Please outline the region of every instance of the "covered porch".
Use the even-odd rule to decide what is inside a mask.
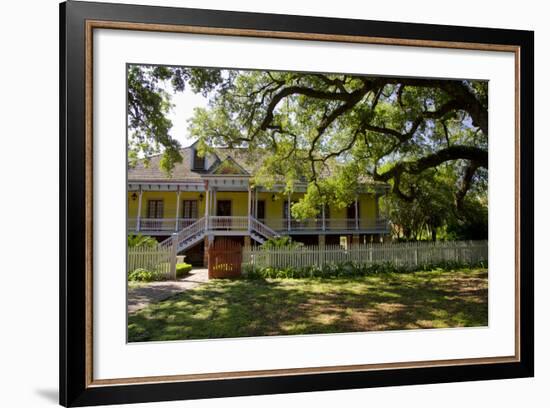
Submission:
[[[389,226],[386,218],[380,215],[378,205],[378,198],[385,192],[381,191],[371,195],[358,195],[355,201],[349,208],[343,210],[321,207],[320,217],[299,220],[292,217],[288,208],[305,193],[305,186],[298,186],[293,194],[284,194],[282,185],[270,190],[252,186],[248,176],[205,176],[203,182],[145,183],[134,182],[129,184],[129,198],[127,228],[129,233],[139,233],[155,236],[167,236],[181,231],[204,219],[204,229],[211,235],[249,235],[251,225],[255,220],[281,235],[310,234],[385,234],[389,232]]]

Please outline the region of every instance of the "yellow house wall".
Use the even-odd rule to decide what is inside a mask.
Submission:
[[[347,218],[347,210],[344,206],[344,208],[340,208],[333,205],[334,206],[329,206],[329,210],[326,214],[327,218],[336,219],[343,219]]]
[[[177,192],[167,192],[143,191],[142,201],[141,216],[143,218],[147,217],[148,200],[163,200],[164,204],[164,218],[176,218],[177,198]],[[203,192],[203,199],[201,202],[199,198],[200,192],[180,192],[180,217],[182,213],[182,205],[181,201],[186,200],[198,200],[198,207],[199,217],[204,214],[205,206],[205,195]],[[131,199],[132,192],[128,192],[128,217],[132,218],[137,217],[139,199],[137,197],[135,201]]]
[[[231,200],[231,216],[248,216],[248,202],[247,204],[248,196],[248,192],[228,192],[218,191],[216,194],[216,200]]]
[[[135,191],[136,197],[134,201],[131,196],[135,193],[133,192],[128,192],[128,197],[127,201],[128,205],[127,206],[128,214],[127,214],[129,218],[136,218],[137,216],[138,206],[138,202],[139,198],[138,197],[139,193]]]
[[[359,208],[360,212],[359,217],[362,219],[372,219],[376,218],[376,200],[374,195],[370,194],[363,194],[359,196]]]
[[[163,200],[164,204],[163,217],[166,218],[176,218],[176,192],[148,192],[143,193],[142,210],[141,217],[147,217],[148,201],[153,200]]]
[[[359,219],[371,219],[375,218],[376,210],[375,198],[374,195],[368,194],[362,194],[358,196],[359,212]],[[338,208],[334,206],[331,206],[330,211],[330,218],[343,219],[347,218],[347,208]],[[352,202],[352,206],[354,205]]]
[[[275,200],[273,200],[273,193],[263,192],[258,192],[258,200],[265,200],[265,215],[267,219],[273,219],[282,218],[282,206],[283,200],[281,195],[275,194]]]
[[[161,192],[143,191],[141,217],[145,218],[147,216],[148,200],[155,200],[160,199],[164,201],[164,218],[176,218],[176,192]],[[283,204],[287,199],[287,195],[275,194],[275,200],[271,199],[274,193],[266,192],[260,192],[258,195],[258,200],[265,200],[265,210],[267,219],[279,219],[283,217]],[[217,191],[217,200],[231,200],[232,204],[232,216],[247,216],[247,192],[229,192]],[[371,194],[363,194],[359,196],[360,218],[374,219],[376,215],[375,195]],[[197,200],[199,203],[199,217],[205,214],[205,193],[203,193],[203,201],[199,199],[200,192],[180,192],[180,217],[182,210],[181,200]],[[128,192],[128,217],[133,218],[137,217],[138,205],[139,199],[132,200],[131,196],[134,192]],[[331,205],[330,212],[330,218],[338,218],[342,219],[346,218],[347,213],[346,208],[337,208]],[[304,195],[301,193],[295,193],[290,197],[293,202],[297,201]]]
[[[258,195],[258,200],[265,200],[265,213],[267,219],[279,219],[283,218],[283,208],[284,204],[287,200],[287,195],[267,192],[259,192]],[[292,195],[292,200],[297,201],[301,195],[296,193]],[[273,200],[273,196],[276,198]]]
[[[268,193],[270,192],[262,192],[258,194],[258,200],[265,200],[265,206],[266,218],[282,218],[283,214],[283,206],[287,199],[287,195]],[[375,218],[376,212],[375,196],[372,194],[363,194],[359,196],[359,218]],[[343,219],[347,217],[347,212],[346,208],[338,208],[334,206],[331,206],[330,211],[330,217]],[[297,201],[304,195],[301,193],[295,193],[291,197],[291,201]],[[275,200],[272,199],[273,195],[275,195]]]
[[[265,206],[266,218],[277,219],[283,218],[283,211],[284,203],[288,200],[288,196],[286,194],[282,194],[266,192],[258,193],[258,200],[265,200]],[[297,202],[305,194],[301,193],[293,193],[291,196],[291,202]],[[273,196],[275,196],[275,200],[273,200]]]

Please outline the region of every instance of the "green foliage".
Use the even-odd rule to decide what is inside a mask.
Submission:
[[[166,116],[172,108],[169,94],[161,84],[170,78],[170,69],[163,67],[149,67],[129,66],[128,71],[128,116],[130,165],[135,164],[135,160],[141,155],[146,158],[164,150],[162,165],[166,170],[182,159],[178,157],[179,143],[168,134],[173,124]]]
[[[480,240],[488,239],[488,210],[486,202],[480,202],[476,197],[465,200],[462,212],[462,216],[451,219],[447,224],[442,232],[443,238],[450,240]]]
[[[434,236],[438,228],[447,223],[453,216],[454,199],[453,186],[456,181],[453,178],[449,179],[444,176],[441,170],[431,169],[420,176],[407,176],[402,183],[409,185],[409,189],[414,190],[413,199],[403,199],[397,195],[391,195],[383,199],[383,211],[387,213],[395,228],[394,232],[397,238],[403,238],[407,240],[414,240],[425,239],[427,234]],[[451,177],[455,174],[450,172]]]
[[[129,234],[127,238],[127,244],[128,248],[139,248],[137,247],[146,248],[155,248],[158,244],[157,240],[150,236],[145,236],[141,234]]]
[[[393,194],[383,198],[382,203],[382,212],[387,213],[394,227],[393,234],[399,240],[421,240],[425,239],[464,240],[470,240],[487,239],[488,218],[487,195],[486,185],[483,187],[479,185],[466,195],[460,208],[456,207],[455,187],[460,181],[457,177],[456,164],[445,164],[436,169],[430,169],[417,176],[408,175],[400,182],[413,192],[412,199],[403,198],[398,195]]]
[[[289,249],[298,248],[304,245],[298,242],[292,241],[292,238],[289,236],[281,236],[279,237],[273,237],[265,241],[261,246],[262,248],[269,249],[279,249],[284,248]]]
[[[156,273],[147,269],[139,268],[132,271],[128,274],[128,281],[141,282],[149,282],[159,280],[159,275]]]
[[[309,184],[305,195],[296,203],[292,205],[291,211],[294,218],[300,219],[315,218],[320,216],[323,203],[324,204],[338,210],[344,209],[355,200],[357,191],[370,192],[366,186],[360,186],[358,177],[359,171],[353,163],[346,166],[335,167],[333,172],[317,182],[316,184]]]
[[[185,263],[177,263],[176,266],[176,274],[177,278],[183,277],[184,276],[188,274],[192,269],[192,265]]]
[[[245,265],[243,269],[243,276],[248,279],[291,279],[314,278],[330,278],[349,277],[366,276],[379,274],[396,273],[407,273],[432,270],[447,271],[463,268],[481,267],[486,269],[487,263],[483,262],[472,264],[462,262],[446,261],[444,262],[428,263],[416,266],[412,265],[400,265],[390,262],[371,264],[367,264],[356,262],[349,262],[334,264],[327,264],[322,266],[314,265],[302,268],[288,267],[284,268],[270,267],[254,267],[250,265]]]
[[[221,81],[221,71],[216,69],[188,68],[139,65],[129,65],[127,74],[128,94],[128,104],[127,108],[129,137],[128,150],[129,165],[133,166],[139,158],[147,158],[154,154],[162,153],[163,157],[160,162],[161,169],[169,173],[175,165],[183,160],[179,152],[180,143],[169,134],[173,124],[166,116],[172,109],[171,95],[175,92],[185,91],[186,85],[190,85],[192,92],[206,94],[214,89]]]

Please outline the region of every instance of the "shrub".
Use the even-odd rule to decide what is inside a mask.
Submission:
[[[152,248],[157,247],[158,243],[156,239],[152,237],[139,234],[129,234],[127,238],[127,244],[128,248]]]
[[[279,237],[274,237],[270,238],[262,244],[262,248],[269,249],[281,249],[279,248],[291,249],[301,247],[304,245],[299,242],[292,241],[292,238],[289,236],[281,236]]]
[[[158,274],[156,274],[156,273],[143,268],[139,268],[132,271],[128,274],[128,280],[130,281],[143,282],[149,282],[153,281],[158,280]]]
[[[176,266],[176,277],[181,277],[187,274],[191,271],[192,267],[192,265],[185,263],[177,263]]]
[[[357,262],[347,262],[336,264],[326,264],[321,266],[315,265],[300,268],[290,267],[254,267],[251,265],[243,265],[243,276],[249,279],[288,278],[286,279],[301,278],[324,278],[347,277],[372,275],[390,273],[408,273],[418,271],[424,271],[437,270],[446,271],[463,268],[472,267],[487,267],[487,262],[482,262],[471,264],[461,262],[447,261],[420,265],[400,265],[390,262],[370,264],[366,264]]]

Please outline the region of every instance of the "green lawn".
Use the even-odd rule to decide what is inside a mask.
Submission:
[[[319,279],[215,280],[148,307],[137,313],[129,316],[129,342],[281,335],[429,328],[486,326],[488,322],[488,282],[486,269],[462,269],[455,271],[435,271],[400,274],[395,273],[349,278]]]

